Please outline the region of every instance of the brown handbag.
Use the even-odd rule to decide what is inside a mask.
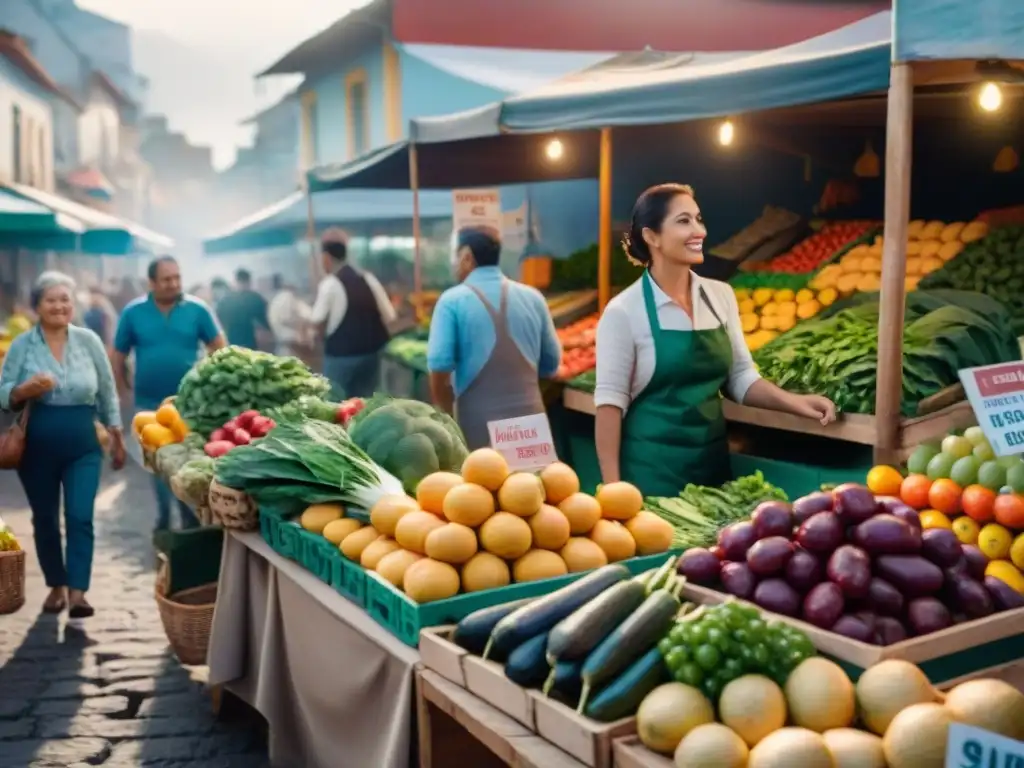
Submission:
[[[9,469],[17,469],[20,464],[25,447],[26,431],[30,409],[31,405],[26,405],[13,424],[5,431],[0,434],[0,470]]]

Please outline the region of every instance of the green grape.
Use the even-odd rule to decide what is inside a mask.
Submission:
[[[705,679],[701,687],[703,691],[710,701],[716,704],[720,695],[723,685],[719,679],[715,677],[710,677]]]
[[[682,645],[687,644],[688,638],[688,633],[686,624],[682,623],[677,623],[670,631],[668,636],[673,645]]]
[[[675,675],[675,679],[679,682],[696,687],[700,686],[704,679],[704,671],[696,664],[691,662],[683,665]]]
[[[704,644],[698,647],[694,653],[694,659],[701,668],[706,671],[714,670],[718,665],[721,659],[721,655],[719,651],[714,645]]]
[[[663,658],[666,658],[671,651],[677,646],[670,637],[664,637],[658,644],[658,648]]]
[[[707,643],[715,646],[722,650],[722,645],[728,641],[728,637],[725,631],[717,626],[708,627],[707,636]]]
[[[759,644],[754,647],[753,655],[754,663],[758,668],[765,668],[770,661],[771,655],[767,647],[763,644]]]
[[[677,646],[670,651],[668,655],[664,657],[666,665],[673,673],[689,661],[689,654],[686,648],[682,646]]]

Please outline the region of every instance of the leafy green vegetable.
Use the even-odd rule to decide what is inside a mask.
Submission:
[[[280,406],[265,410],[260,414],[272,419],[277,423],[301,421],[305,418],[335,423],[339,404],[314,396],[302,396],[295,400]]]
[[[384,350],[387,355],[398,360],[412,369],[427,373],[427,341],[407,335],[400,335],[392,339]]]
[[[564,259],[553,259],[552,264],[552,276],[549,288],[552,291],[562,291],[580,289],[592,289],[598,283],[598,245],[595,243],[574,253]],[[643,269],[633,264],[620,252],[615,252],[611,261],[611,286],[628,286],[641,276]]]

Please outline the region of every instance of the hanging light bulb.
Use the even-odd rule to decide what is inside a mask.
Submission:
[[[545,148],[545,153],[547,158],[552,161],[558,161],[564,156],[564,147],[561,141],[556,138],[549,141]]]
[[[729,146],[733,143],[735,135],[735,128],[731,120],[725,120],[719,125],[718,132],[718,141],[721,146]]]
[[[1000,86],[994,82],[986,82],[981,88],[978,95],[978,102],[981,109],[987,112],[993,112],[997,111],[1001,108],[1003,101],[1003,95]]]

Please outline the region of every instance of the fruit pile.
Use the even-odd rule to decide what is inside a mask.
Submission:
[[[798,322],[815,316],[825,307],[829,306],[839,297],[834,287],[816,291],[804,288],[796,291],[787,289],[756,288],[752,290],[734,288],[740,313],[741,326],[748,346],[752,351],[758,349],[779,335],[793,328]]]
[[[174,403],[174,398],[169,398],[155,411],[139,411],[134,417],[132,423],[132,431],[143,447],[150,451],[155,451],[162,447],[183,441],[190,431],[187,425],[180,415]]]
[[[561,364],[556,375],[559,380],[567,380],[573,378],[586,371],[593,369],[596,364],[596,353],[595,346],[597,326],[599,315],[593,314],[556,331],[563,348],[563,354]]]
[[[13,552],[22,550],[12,530],[5,525],[0,518],[0,552]]]
[[[672,526],[654,514],[642,510],[643,500],[638,489],[627,483],[604,484],[595,497],[580,492],[576,472],[562,463],[551,464],[538,474],[511,472],[501,454],[491,449],[479,449],[465,459],[460,474],[438,471],[423,478],[416,488],[416,496],[386,495],[370,509],[369,526],[345,516],[341,505],[313,505],[301,515],[300,525],[339,546],[343,556],[372,570],[420,604],[445,599],[461,592],[472,592],[594,569],[639,555],[654,554],[668,550],[673,536]]]
[[[951,531],[937,528],[922,531],[918,512],[896,497],[875,495],[869,488],[850,483],[829,492],[816,492],[789,504],[774,502],[761,503],[748,521],[735,523],[721,530],[716,548],[687,550],[679,560],[680,571],[694,583],[717,587],[777,614],[799,618],[821,628],[867,643],[887,645],[1000,611],[1024,606],[1024,596],[1011,581],[1004,581],[999,563],[990,563],[974,546],[962,545]]]
[[[276,425],[274,420],[262,415],[257,410],[247,410],[226,422],[220,427],[212,431],[209,438],[204,447],[205,454],[212,458],[218,458],[224,455],[237,446],[250,444],[254,439],[265,437]]]
[[[749,270],[795,274],[806,274],[814,271],[831,258],[846,245],[865,236],[868,232],[878,225],[873,221],[845,221],[825,224],[821,230],[802,241],[787,252],[765,262],[749,266]]]

